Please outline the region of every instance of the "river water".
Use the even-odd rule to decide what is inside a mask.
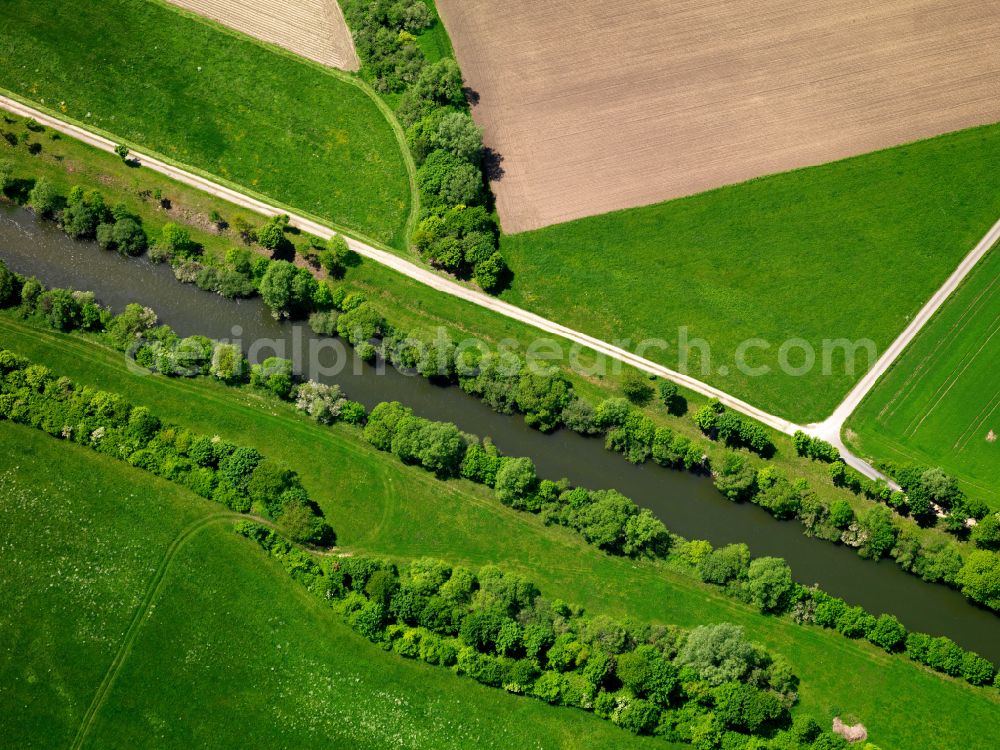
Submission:
[[[734,504],[722,496],[706,478],[666,469],[652,463],[636,467],[604,448],[602,439],[586,438],[565,430],[546,436],[526,426],[521,416],[499,415],[458,388],[437,386],[418,376],[405,375],[389,367],[377,369],[359,362],[335,340],[311,363],[304,357],[305,375],[342,386],[350,397],[370,407],[381,401],[399,400],[425,418],[453,422],[466,432],[492,437],[504,454],[531,456],[543,478],[569,478],[573,483],[593,489],[615,488],[658,516],[669,529],[688,538],[706,539],[715,545],[746,541],[755,556],[772,555],[786,559],[799,583],[818,583],[824,590],[877,614],[885,612],[895,615],[910,629],[946,636],[1000,664],[1000,617],[969,603],[959,592],[923,581],[900,570],[892,561],[873,562],[861,559],[853,550],[803,536],[799,521],[778,521],[753,504]],[[36,221],[26,210],[0,205],[0,256],[14,272],[36,276],[47,285],[94,291],[101,302],[119,312],[130,301],[148,305],[181,336],[200,334],[216,339],[241,341],[247,350],[253,342],[270,340],[284,352],[269,346],[249,354],[252,362],[276,353],[291,357],[294,347],[303,352],[323,341],[305,325],[275,322],[259,299],[232,301],[175,280],[170,267],[99,250],[95,243],[73,241],[51,224]],[[332,371],[335,361],[348,362],[339,374],[318,374],[317,367]]]

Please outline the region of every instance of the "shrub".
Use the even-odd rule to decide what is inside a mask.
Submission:
[[[518,506],[537,489],[538,480],[534,464],[529,458],[510,458],[504,460],[496,475],[495,487],[498,499],[505,504]]]
[[[38,215],[44,217],[51,217],[58,208],[60,198],[54,186],[47,180],[43,178],[37,181],[30,192],[28,198],[28,206]]]
[[[269,357],[259,364],[255,365],[251,368],[250,383],[255,387],[264,388],[280,398],[285,399],[289,397],[293,387],[293,375],[292,364],[290,360],[277,357]]]
[[[342,407],[346,401],[339,386],[322,384],[311,380],[298,386],[295,390],[295,396],[296,408],[306,413],[315,420],[323,424],[331,424],[339,417]]]
[[[749,566],[747,588],[750,594],[752,602],[763,612],[783,612],[789,605],[789,599],[794,587],[789,567],[783,559],[771,557],[761,557],[752,561]]]
[[[746,638],[741,627],[728,623],[721,623],[716,625],[698,626],[691,631],[678,655],[679,662],[692,668],[713,687],[728,682],[735,682],[741,680],[757,662],[757,656],[753,646]]]
[[[745,544],[731,544],[713,551],[702,559],[698,566],[698,572],[701,580],[718,585],[723,585],[731,581],[745,578],[749,570],[750,562],[750,550]]]

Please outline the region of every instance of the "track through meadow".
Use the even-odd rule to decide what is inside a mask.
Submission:
[[[92,726],[137,638],[154,602],[164,586],[167,573],[178,552],[198,533],[208,527],[221,522],[248,518],[246,515],[228,512],[220,512],[208,515],[193,522],[181,531],[166,550],[146,589],[146,593],[131,620],[121,644],[93,698],[86,712],[71,746],[73,750],[82,748]]]

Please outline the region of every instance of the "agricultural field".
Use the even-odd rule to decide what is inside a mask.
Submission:
[[[12,747],[68,747],[78,737],[82,747],[284,747],[291,746],[463,748],[472,744],[500,748],[527,741],[538,747],[642,748],[654,746],[653,740],[634,737],[591,715],[510,696],[428,666],[405,661],[360,638],[327,609],[288,580],[285,571],[250,542],[231,533],[229,518],[215,518],[220,507],[123,464],[74,445],[62,444],[37,431],[2,422],[0,426],[0,562],[7,574],[0,598],[0,699],[5,707],[5,743]],[[153,574],[173,541],[183,537],[118,669],[111,666]],[[93,696],[109,672],[115,675],[97,711],[87,715]]]
[[[357,79],[282,52],[165,5],[139,0],[84,0],[70,4],[48,0],[12,0],[0,8],[0,88],[139,147],[153,151],[285,205],[290,205],[372,240],[404,247],[413,199],[409,156],[384,105]]]
[[[1000,172],[992,166],[1000,159],[1000,127],[993,124],[825,165],[773,176],[645,208],[633,209],[504,237],[503,251],[515,277],[504,299],[604,340],[626,339],[632,348],[645,339],[665,341],[670,348],[648,347],[645,357],[686,372],[764,409],[802,424],[824,420],[873,362],[864,346],[858,346],[853,374],[836,339],[871,343],[880,354],[1000,216]],[[680,350],[681,328],[689,341],[690,356],[685,369]],[[745,341],[745,368],[737,367],[737,355]],[[811,368],[804,344],[816,355]],[[830,364],[824,373],[824,341]]]
[[[999,729],[996,694],[935,675],[908,662],[834,633],[763,615],[663,564],[610,557],[584,544],[567,529],[545,526],[539,518],[503,507],[481,487],[462,481],[442,482],[362,443],[352,427],[324,428],[254,394],[207,382],[141,377],[127,370],[118,355],[80,337],[47,333],[5,317],[0,342],[83,383],[95,383],[120,392],[187,427],[253,445],[300,472],[306,488],[335,527],[342,547],[403,560],[430,554],[475,568],[491,562],[534,579],[544,591],[581,604],[592,613],[689,626],[727,620],[743,625],[754,639],[791,660],[802,679],[800,710],[827,722],[838,711],[859,716],[883,747],[925,748],[927,732],[933,732],[937,747],[967,750]],[[196,675],[207,675],[204,653],[211,650],[232,676],[233,694],[246,696],[245,681],[259,678],[271,687],[283,678],[257,671],[246,649],[265,643],[282,645],[286,665],[306,664],[325,679],[309,683],[316,696],[329,696],[327,676],[350,673],[354,667],[322,668],[324,652],[372,660],[386,658],[385,671],[393,667],[388,655],[368,656],[350,633],[310,621],[300,629],[279,588],[261,581],[240,588],[247,609],[225,594],[224,580],[242,580],[243,552],[226,553],[226,545],[206,535],[189,543],[175,565],[192,558],[191,589],[175,595],[170,586],[133,648],[134,666],[125,665],[94,727],[96,745],[143,730],[126,725],[124,715],[150,717],[150,726],[161,728],[166,744],[197,743],[207,719],[201,710],[185,709],[196,729],[164,725],[164,711],[178,691],[172,682],[183,667],[162,650],[170,641],[157,617],[180,610],[193,621],[178,631],[189,645],[184,658]],[[432,672],[425,682],[449,697],[448,678],[463,697],[479,695],[479,688],[471,682]],[[255,635],[246,641],[232,635],[210,611],[228,610]],[[237,709],[216,696],[204,697],[221,712]],[[512,710],[535,711],[547,708],[523,699]],[[253,702],[264,718],[274,718],[273,707]],[[329,652],[317,634],[330,632],[333,645]],[[343,715],[329,705],[315,716]],[[482,719],[497,711],[465,711]],[[39,435],[59,452],[67,447]],[[196,688],[197,705],[209,688]],[[18,450],[12,463],[26,463]],[[484,738],[501,729],[483,729]],[[607,737],[595,733],[597,747]],[[264,670],[279,664],[263,660]],[[10,439],[15,448],[26,441]]]
[[[212,19],[243,33],[287,49],[310,60],[332,67],[348,71],[358,71],[359,64],[351,35],[336,0],[299,0],[294,3],[281,3],[274,0],[166,0],[171,4]]]
[[[1000,510],[1000,381],[997,374],[1000,369],[1000,250],[994,247],[863,402],[847,424],[847,438],[861,454],[895,462],[939,466],[958,478],[967,495],[985,500],[995,510]]]
[[[942,3],[937,0],[846,0],[837,3],[778,0],[765,5],[707,0],[693,4],[635,0],[610,4],[599,0],[553,3],[517,0],[500,4],[486,0],[437,0],[470,88],[479,96],[473,114],[485,129],[486,143],[502,157],[503,176],[493,184],[505,232],[514,233],[620,209],[654,203],[765,175],[821,163],[997,120],[994,54],[1000,35],[1000,8],[987,0]]]

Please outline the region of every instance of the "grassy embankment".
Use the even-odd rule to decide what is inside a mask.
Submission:
[[[122,202],[141,219],[151,236],[157,236],[164,223],[172,221],[190,225],[192,238],[204,246],[207,258],[222,258],[229,247],[243,244],[232,229],[220,231],[209,218],[215,210],[232,225],[238,218],[258,226],[263,218],[145,169],[130,168],[114,155],[104,153],[65,136],[53,141],[51,131],[30,132],[21,118],[8,117],[9,122],[0,120],[0,129],[15,133],[21,142],[14,148],[0,138],[0,161],[11,161],[15,183],[7,195],[22,202],[33,179],[46,178],[64,195],[76,184],[102,191],[110,204]],[[344,283],[348,288],[363,291],[387,316],[392,324],[421,336],[443,328],[454,340],[477,338],[495,348],[503,342],[523,354],[541,335],[534,329],[471,304],[434,291],[376,263],[362,260],[358,266],[350,268]],[[797,457],[788,436],[770,430],[778,453],[770,460],[791,477],[804,477],[818,496],[828,502],[845,498],[860,514],[874,503],[831,484],[826,465]],[[572,369],[567,361],[556,362],[581,396],[595,403],[609,396],[620,396],[623,369],[615,362],[605,360],[606,374],[585,376]],[[664,406],[653,403],[642,411],[655,421],[700,442],[716,465],[725,449],[705,438],[689,417],[671,415]],[[704,403],[703,397],[685,391],[690,413]],[[585,367],[599,360],[593,352],[582,349],[578,361]],[[148,196],[158,191],[170,201],[167,209]],[[946,538],[945,531],[931,529],[920,532],[926,536]],[[32,156],[27,149],[27,142],[40,144],[41,152]],[[614,477],[608,477],[608,486],[615,486]]]
[[[937,747],[968,748],[997,730],[999,696],[991,689],[978,689],[931,673],[898,656],[890,656],[866,644],[850,641],[835,633],[763,616],[665,564],[616,559],[588,547],[567,529],[544,526],[538,518],[502,507],[484,488],[460,480],[444,484],[417,469],[407,467],[363,444],[354,428],[341,425],[324,429],[293,413],[292,407],[203,380],[173,380],[129,374],[119,355],[80,337],[52,333],[0,316],[0,343],[84,384],[100,384],[172,418],[177,424],[254,445],[298,471],[310,495],[318,501],[346,548],[401,559],[430,555],[476,567],[493,562],[534,579],[544,591],[584,605],[591,612],[689,626],[721,620],[742,623],[754,639],[791,660],[802,679],[800,709],[826,722],[836,711],[860,716],[878,743],[895,748],[921,748],[932,733]]]
[[[428,62],[432,64],[444,58],[454,58],[454,51],[450,39],[437,11],[434,0],[424,0],[433,18],[433,26],[417,36],[417,44],[425,56]]]
[[[983,260],[849,419],[847,437],[861,454],[896,462],[940,466],[958,478],[967,495],[981,499],[1000,511],[1000,477],[996,474],[1000,459],[1000,392],[997,375],[1000,364],[1000,250],[994,248]]]
[[[664,745],[637,738],[589,714],[518,698],[384,652],[355,634],[337,616],[289,580],[284,570],[253,544],[232,534],[219,506],[119,462],[72,444],[61,444],[38,431],[1,422],[0,431],[0,565],[10,573],[0,594],[0,698],[8,709],[4,742],[12,747],[68,747],[74,739],[161,561],[172,543],[201,520],[208,522],[176,549],[155,598],[86,734],[84,747],[288,747],[382,747],[401,742],[408,747],[460,748],[469,746],[506,747],[526,742],[539,747],[647,747]]]
[[[84,0],[70,4],[46,0],[12,0],[0,10],[0,87],[63,116],[140,148],[151,150],[272,200],[318,216],[339,227],[386,244],[405,246],[413,203],[412,162],[392,114],[360,79],[304,60],[226,30],[220,25],[145,0]]]
[[[769,411],[804,424],[826,418],[868,366],[864,354],[854,375],[845,374],[842,353],[834,355],[831,375],[822,374],[822,341],[872,339],[881,353],[1000,215],[1000,172],[992,166],[1000,159],[1000,124],[965,131],[817,167],[776,175],[670,202],[598,216],[504,238],[503,252],[516,277],[504,299],[600,338],[667,339],[670,351],[651,350],[647,356],[673,368],[678,365],[678,327],[687,326],[689,339],[704,339],[711,346],[711,370],[703,375],[698,351],[693,349],[689,373]],[[779,370],[779,346],[793,338],[805,339],[816,351],[816,366],[798,378]],[[748,364],[771,367],[771,373],[756,378],[740,373],[733,365],[739,343],[758,337],[770,342],[770,350],[749,349]],[[804,363],[802,349],[792,349],[788,361],[796,367]]]

